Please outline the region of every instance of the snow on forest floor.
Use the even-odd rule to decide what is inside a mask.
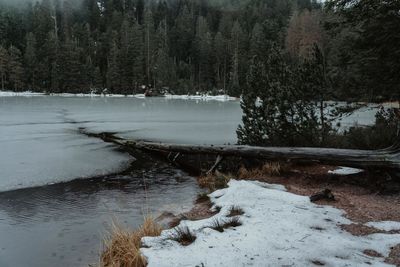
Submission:
[[[136,95],[131,94],[127,95],[121,94],[107,94],[85,93],[79,93],[75,94],[69,93],[51,93],[49,94],[32,92],[28,91],[22,92],[4,91],[0,91],[0,97],[9,97],[22,96],[26,97],[39,96],[44,96],[48,95],[52,96],[71,97],[128,97],[143,98],[147,97],[143,94],[134,94]],[[174,95],[168,94],[164,96],[167,99],[172,99],[195,100],[202,100],[206,101],[210,100],[219,101],[237,101],[238,98],[225,95],[210,95],[206,94],[190,95]]]
[[[148,260],[148,266],[282,266],[311,266],[315,265],[334,266],[392,266],[385,263],[383,258],[388,256],[391,247],[400,243],[400,234],[384,234],[380,233],[363,236],[354,236],[341,229],[340,225],[353,223],[343,216],[344,212],[333,207],[318,205],[310,202],[309,198],[288,192],[279,185],[273,185],[259,182],[230,180],[228,188],[216,191],[209,195],[219,213],[210,218],[196,221],[182,221],[178,227],[182,229],[187,226],[196,237],[192,244],[184,246],[170,238],[176,236],[176,228],[163,231],[160,237],[146,237],[141,240],[144,246],[141,251]],[[222,233],[210,228],[217,221],[221,222],[230,220],[229,213],[232,206],[241,208],[245,213],[238,216],[242,225],[226,229]],[[380,253],[383,257],[374,257],[364,254],[364,250],[372,250]]]
[[[364,171],[361,169],[354,168],[348,167],[338,167],[338,168],[334,170],[330,170],[329,169],[328,174],[345,175],[348,175],[357,174]]]

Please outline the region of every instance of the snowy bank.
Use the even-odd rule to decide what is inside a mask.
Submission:
[[[400,222],[394,221],[382,221],[380,222],[370,222],[366,223],[366,225],[372,227],[385,231],[400,231]]]
[[[164,230],[160,237],[146,237],[141,240],[144,246],[141,250],[148,261],[148,266],[290,266],[309,266],[315,265],[336,266],[391,266],[384,263],[384,258],[372,257],[366,255],[362,252],[367,249],[374,250],[385,256],[389,255],[390,247],[400,243],[400,234],[374,234],[362,237],[356,237],[340,228],[340,224],[350,224],[351,221],[343,217],[343,212],[333,207],[317,205],[310,202],[308,197],[300,196],[284,191],[278,186],[258,182],[230,180],[228,188],[216,191],[210,195],[211,201],[217,206],[221,208],[219,213],[210,218],[197,221],[182,221],[178,227],[187,226],[197,237],[193,243],[187,246],[183,246],[170,238],[176,234],[176,229]],[[229,220],[227,216],[232,206],[240,207],[245,213],[240,216],[241,226],[226,229],[221,233],[210,228],[216,220],[224,221]]]
[[[27,97],[38,96],[42,96],[46,94],[42,93],[39,93],[27,91],[23,92],[4,91],[3,91],[0,91],[0,97],[8,97],[23,96]]]
[[[37,96],[46,96],[51,95],[49,96],[70,97],[109,97],[114,98],[131,97],[138,98],[143,99],[141,98],[146,98],[145,94],[131,94],[127,95],[121,94],[108,94],[86,93],[79,93],[75,94],[71,93],[52,93],[48,94],[44,93],[37,93],[28,91],[22,92],[0,91],[0,97],[9,97],[22,96],[26,97]],[[167,99],[171,99],[194,100],[200,100],[207,101],[211,100],[216,101],[234,101],[239,100],[239,98],[233,97],[226,95],[218,95],[214,96],[205,94],[206,95],[175,95],[168,94],[159,97],[164,97]]]
[[[239,98],[233,97],[226,95],[218,95],[214,96],[210,95],[173,95],[167,94],[164,96],[168,99],[175,99],[194,100],[202,100],[206,101],[210,100],[219,101],[234,101],[239,100]]]

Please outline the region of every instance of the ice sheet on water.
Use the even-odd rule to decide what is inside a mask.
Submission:
[[[129,162],[132,158],[115,150],[115,147],[94,138],[89,138],[78,133],[78,128],[83,127],[89,131],[98,132],[114,132],[118,135],[131,138],[186,143],[236,143],[235,130],[241,118],[241,112],[238,102],[221,102],[170,100],[163,98],[140,99],[136,98],[119,98],[42,96],[33,98],[19,97],[0,97],[0,191],[47,184],[70,180],[75,178],[93,176],[118,171]]]
[[[46,98],[15,98],[0,101],[0,191],[36,186],[66,181],[77,178],[95,176],[120,171],[133,159],[126,154],[116,151],[114,147],[101,141],[78,134],[76,125],[66,118],[66,110],[58,107]]]

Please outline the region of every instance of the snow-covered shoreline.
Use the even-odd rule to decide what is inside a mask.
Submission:
[[[170,237],[176,235],[176,229],[164,230],[160,237],[146,237],[142,239],[143,247],[141,251],[148,261],[148,266],[277,266],[311,266],[317,264],[328,266],[393,266],[383,262],[388,255],[391,247],[400,243],[400,234],[373,234],[366,236],[354,236],[341,229],[340,225],[353,223],[344,217],[343,211],[329,206],[322,206],[311,203],[308,197],[301,196],[287,192],[279,185],[272,185],[258,182],[230,180],[228,188],[216,191],[210,195],[211,201],[220,208],[219,213],[210,218],[197,221],[182,221],[178,227],[188,227],[197,237],[193,243],[184,247]],[[240,216],[241,226],[226,229],[221,233],[210,228],[216,220],[227,221],[231,206],[240,207],[245,213]],[[383,255],[383,257],[371,257],[363,253],[366,250],[373,250]]]
[[[50,93],[50,94],[34,92],[27,91],[23,92],[4,91],[0,91],[0,97],[27,97],[48,96],[71,97],[94,97],[117,98],[125,98],[123,97],[132,98],[136,98],[143,99],[147,97],[143,94],[131,94],[127,95],[121,94],[106,94],[84,93],[79,93],[75,94],[69,93]],[[177,95],[168,94],[159,97],[164,97],[167,99],[195,100],[210,101],[236,101],[240,99],[226,95],[210,95],[206,94],[196,95]]]

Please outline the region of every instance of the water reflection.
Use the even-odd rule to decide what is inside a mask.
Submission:
[[[134,227],[142,222],[143,214],[148,212],[155,213],[165,210],[176,211],[189,208],[198,190],[195,180],[183,172],[165,163],[143,157],[131,165],[130,169],[121,174],[69,182],[41,187],[18,190],[0,193],[0,266],[4,267],[11,266],[15,267],[32,266],[86,266],[90,263],[96,263],[99,255],[101,241],[113,218],[117,218],[120,223]]]

